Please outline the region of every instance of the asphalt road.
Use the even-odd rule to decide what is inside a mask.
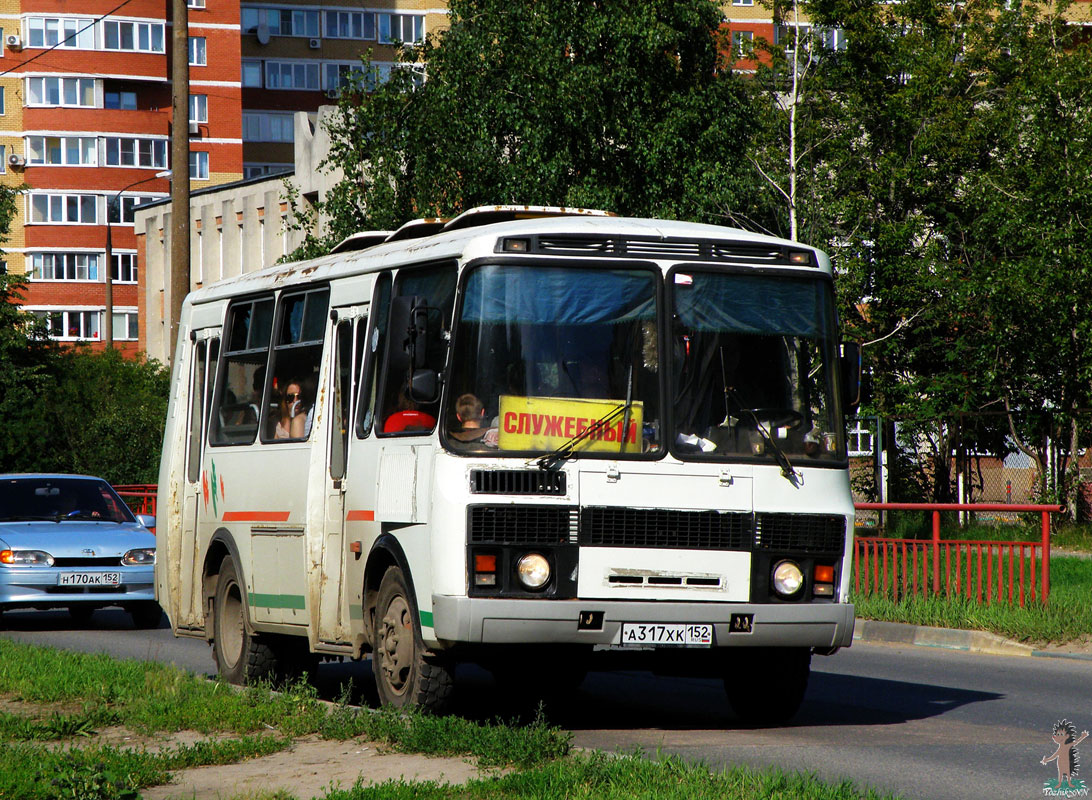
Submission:
[[[615,750],[673,753],[716,767],[742,763],[813,772],[830,781],[846,779],[911,798],[994,799],[1042,797],[1044,781],[1056,777],[1055,765],[1041,766],[1040,759],[1054,752],[1050,729],[1058,719],[1069,718],[1079,730],[1092,729],[1092,661],[983,655],[919,647],[858,644],[833,656],[815,658],[806,704],[789,727],[761,730],[741,729],[732,717],[718,680],[663,678],[640,672],[592,673],[573,699],[548,708],[551,721],[572,731],[577,746]],[[200,641],[173,638],[169,630],[136,631],[121,611],[97,611],[90,630],[74,630],[65,612],[10,612],[4,615],[0,634],[11,639],[94,652],[105,649],[119,657],[171,662],[200,674],[214,671],[209,648]],[[488,674],[473,667],[459,667],[455,712],[477,718],[510,717],[521,710],[500,696]],[[354,695],[362,702],[374,701],[368,664],[328,664],[320,667],[318,683],[323,694],[335,698],[350,677],[358,688]],[[1092,757],[1085,759],[1092,784]]]

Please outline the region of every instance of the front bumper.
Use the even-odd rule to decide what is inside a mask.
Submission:
[[[846,603],[785,604],[714,603],[668,603],[636,601],[570,600],[520,600],[432,595],[435,639],[446,643],[561,644],[618,645],[621,623],[713,623],[715,647],[814,647],[823,649],[851,646],[854,626],[854,605]],[[602,628],[594,630],[578,630],[578,619],[582,612],[603,612]],[[753,614],[753,625],[750,633],[730,633],[731,617],[740,614]]]
[[[50,608],[84,604],[107,606],[154,600],[154,568],[150,566],[116,568],[0,568],[0,607],[15,608]],[[60,587],[58,575],[62,572],[121,572],[121,584],[117,586],[85,587]]]

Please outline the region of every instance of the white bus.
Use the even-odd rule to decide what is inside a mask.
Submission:
[[[193,292],[184,302],[158,488],[156,592],[176,635],[207,639],[224,678],[239,683],[283,673],[321,657],[370,658],[381,702],[438,709],[450,695],[454,664],[470,660],[529,690],[573,688],[591,666],[722,676],[734,712],[748,721],[780,722],[793,714],[804,697],[812,653],[828,654],[851,644],[854,616],[848,594],[853,520],[843,413],[857,387],[857,348],[840,344],[829,258],[816,248],[729,228],[552,208],[494,207],[350,238],[327,257],[242,275]]]

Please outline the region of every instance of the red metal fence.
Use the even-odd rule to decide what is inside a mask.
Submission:
[[[132,485],[117,485],[113,487],[118,494],[129,506],[134,513],[156,515],[157,485],[139,484]]]
[[[932,539],[901,539],[857,536],[855,540],[854,565],[854,591],[860,595],[877,594],[895,599],[911,595],[958,596],[981,603],[1006,602],[1024,606],[1026,601],[1047,603],[1050,589],[1050,514],[1063,510],[1060,506],[997,504],[857,503],[856,509],[883,511],[908,510],[932,512]],[[941,513],[945,511],[1040,513],[1041,521],[1041,541],[940,540]]]

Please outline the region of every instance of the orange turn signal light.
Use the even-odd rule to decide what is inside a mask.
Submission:
[[[814,569],[814,583],[832,583],[834,580],[834,566],[817,565]]]
[[[488,555],[476,554],[474,557],[474,568],[475,572],[496,572],[496,555]]]
[[[0,551],[0,563],[10,564],[14,564],[14,555],[13,551],[9,550]]]

